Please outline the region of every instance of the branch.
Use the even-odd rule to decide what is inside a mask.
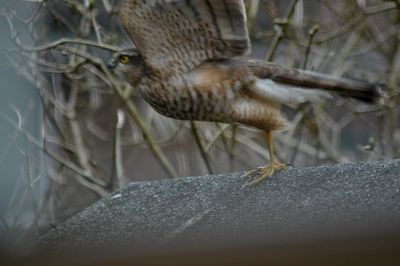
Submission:
[[[288,9],[285,17],[282,24],[277,27],[279,27],[275,35],[273,40],[269,51],[266,56],[266,60],[268,61],[272,61],[273,59],[278,46],[284,35],[284,28],[290,21],[294,13],[298,0],[292,0],[292,1]]]
[[[46,44],[33,47],[21,45],[19,45],[20,49],[14,49],[9,51],[13,52],[17,52],[21,49],[27,52],[36,52],[50,50],[66,44],[77,44],[90,46],[115,52],[119,51],[120,49],[121,48],[115,46],[103,43],[98,43],[98,42],[85,39],[73,38],[62,38],[53,42]]]
[[[196,143],[199,149],[201,155],[209,173],[210,174],[212,174],[213,173],[211,165],[209,159],[208,154],[201,141],[199,133],[196,125],[194,121],[191,121],[191,130],[194,137]]]
[[[51,158],[79,175],[74,176],[80,183],[96,192],[101,196],[104,196],[108,194],[108,191],[105,189],[106,183],[92,176],[86,171],[78,166],[67,160],[63,158],[56,153],[48,149],[42,145],[40,141],[36,140],[33,136],[24,129],[20,128],[9,118],[2,113],[3,118],[10,124],[20,130],[20,131],[26,138],[29,142],[42,151]]]

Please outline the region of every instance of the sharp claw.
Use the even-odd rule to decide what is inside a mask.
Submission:
[[[257,172],[261,171],[260,176],[248,184],[251,186],[253,186],[257,185],[266,179],[274,174],[275,170],[278,170],[285,169],[289,166],[286,164],[284,164],[273,162],[271,164],[265,167],[262,167],[252,171],[247,174],[244,175],[245,177],[250,176],[256,172]]]
[[[266,180],[269,176],[273,175],[274,171],[275,170],[271,167],[267,167],[265,170],[265,172],[261,174],[261,176],[257,178],[248,184],[251,186],[254,186],[259,184],[260,183],[264,180]]]
[[[254,170],[252,170],[242,175],[241,178],[245,178],[250,177],[257,173],[258,172],[263,168],[261,167],[258,168]]]

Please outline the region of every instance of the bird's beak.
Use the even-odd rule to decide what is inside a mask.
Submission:
[[[114,69],[116,66],[116,62],[115,58],[113,58],[109,60],[107,64],[107,67],[110,69]]]

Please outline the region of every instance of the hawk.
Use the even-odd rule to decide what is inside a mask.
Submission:
[[[109,61],[109,65],[129,83],[136,88],[148,103],[157,111],[163,115],[177,119],[237,123],[257,128],[263,130],[267,138],[270,164],[257,170],[260,174],[251,184],[256,184],[273,174],[275,170],[287,168],[285,164],[275,161],[271,132],[284,129],[287,121],[281,116],[279,109],[281,105],[295,106],[307,102],[317,102],[330,97],[332,93],[354,98],[371,103],[380,98],[380,87],[357,81],[336,78],[312,72],[293,69],[261,60],[245,57],[251,48],[247,29],[245,8],[243,0],[122,0],[119,18],[127,35],[136,48],[123,50],[115,54]]]

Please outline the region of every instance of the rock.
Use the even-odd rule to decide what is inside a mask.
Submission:
[[[400,160],[387,160],[322,166],[299,169],[294,168],[278,172],[258,186],[248,186],[249,179],[241,178],[242,173],[233,173],[148,182],[132,183],[123,189],[96,203],[48,233],[37,243],[39,248],[53,251],[80,250],[90,247],[94,250],[114,248],[123,254],[129,249],[129,256],[191,252],[223,250],[241,250],[253,247],[264,247],[266,253],[269,248],[315,245],[320,248],[319,243],[365,243],[366,239],[400,239]]]

